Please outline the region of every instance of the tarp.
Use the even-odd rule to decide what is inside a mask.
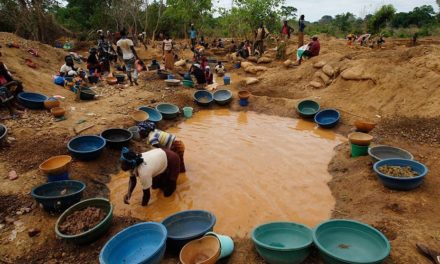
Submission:
[[[298,62],[304,52],[305,51],[309,49],[308,43],[307,45],[304,45],[299,48],[298,47],[297,54],[297,60]]]

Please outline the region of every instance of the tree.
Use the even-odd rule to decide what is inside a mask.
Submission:
[[[287,20],[291,20],[296,18],[297,16],[296,11],[297,13],[297,8],[296,8],[292,6],[281,6],[280,11],[280,15],[281,15],[283,19]]]
[[[351,32],[352,30],[352,26],[353,24],[356,20],[355,16],[352,13],[348,12],[346,13],[340,14],[335,16],[335,18],[333,21],[333,22],[337,28],[345,34]]]
[[[256,27],[261,23],[265,23],[268,27],[270,31],[275,31],[275,29],[279,27],[280,18],[279,15],[279,7],[286,2],[283,0],[234,0],[242,15],[243,20],[252,28]]]
[[[391,5],[385,5],[380,8],[371,18],[369,21],[368,28],[372,33],[378,33],[381,29],[387,25],[387,23],[391,21],[396,12],[396,10],[393,5],[389,4]]]
[[[333,17],[329,15],[324,15],[318,22],[322,24],[325,24],[329,23],[333,21]]]

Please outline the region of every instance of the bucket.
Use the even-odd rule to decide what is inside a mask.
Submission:
[[[189,73],[185,73],[183,77],[184,79],[185,80],[192,81],[192,78],[190,74]]]
[[[191,107],[184,107],[183,110],[184,116],[187,118],[191,118],[193,113],[193,108]]]
[[[58,181],[69,180],[69,174],[67,171],[61,174],[50,174],[46,175],[48,176],[48,182],[53,182]]]
[[[204,236],[214,236],[219,240],[221,249],[220,257],[218,258],[224,258],[229,256],[233,253],[234,249],[234,241],[229,236],[221,235],[213,232],[209,232]]]
[[[140,140],[139,128],[138,126],[134,126],[127,129],[132,133],[134,141],[135,140]]]
[[[170,80],[174,79],[174,75],[170,74],[167,75],[168,80]]]
[[[369,146],[362,146],[354,144],[351,143],[351,156],[354,157],[367,156],[368,154],[368,150]]]
[[[227,75],[225,75],[223,79],[224,81],[224,85],[230,85],[231,81],[231,77]]]
[[[240,106],[245,107],[246,105],[247,107],[249,103],[248,99],[240,99],[239,102]]]

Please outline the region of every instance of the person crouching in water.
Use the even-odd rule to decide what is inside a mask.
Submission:
[[[139,154],[129,150],[128,148],[123,148],[121,154],[121,169],[124,171],[130,171],[130,176],[127,193],[124,197],[124,203],[128,204],[137,183],[137,177],[140,180],[143,191],[142,206],[147,206],[151,197],[150,188],[162,190],[166,198],[172,195],[176,189],[177,179],[180,172],[180,160],[179,155],[172,151],[165,148],[158,148]]]

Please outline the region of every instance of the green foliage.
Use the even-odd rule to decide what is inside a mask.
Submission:
[[[281,6],[280,10],[280,14],[284,20],[291,20],[296,18],[297,16],[297,8],[296,8],[292,6]]]
[[[368,21],[368,27],[369,31],[373,33],[377,33],[389,23],[393,17],[396,12],[396,10],[393,5],[389,4],[391,5],[385,5],[380,8]]]

